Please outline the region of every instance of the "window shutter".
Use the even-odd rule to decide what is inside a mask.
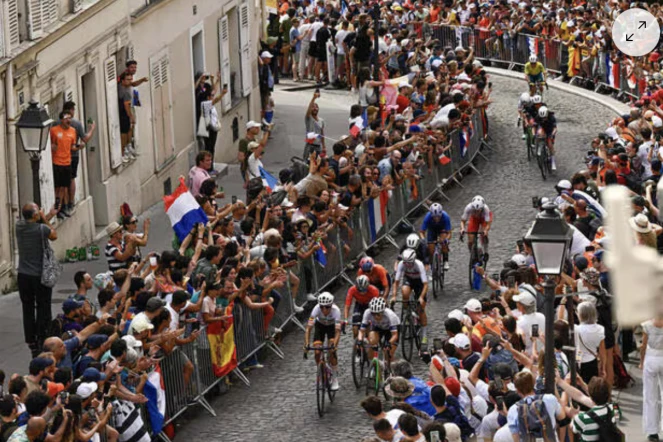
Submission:
[[[159,62],[155,61],[152,65],[151,70],[151,79],[150,77],[151,83],[153,88],[157,88],[160,87],[161,83],[161,67]]]
[[[5,57],[5,44],[4,31],[7,25],[7,22],[5,16],[5,11],[3,6],[1,2],[0,5],[0,59]]]
[[[134,55],[134,46],[131,44],[126,46],[126,61],[135,60]]]
[[[105,70],[106,94],[107,117],[108,123],[108,133],[111,167],[115,168],[122,164],[122,156],[120,132],[119,113],[118,82],[117,81],[116,62],[114,57],[110,57],[104,62]]]
[[[14,48],[20,44],[19,24],[18,11],[18,0],[7,0],[7,8],[6,10],[8,14],[6,22],[7,22],[9,30],[9,45],[5,45],[7,54]]]
[[[230,65],[229,32],[228,16],[223,16],[219,21],[219,43],[220,63],[220,67],[222,79],[222,88],[224,84],[228,84],[228,92],[222,97],[222,107],[224,112],[228,111],[231,108],[232,84],[230,84]]]
[[[28,36],[29,40],[34,40],[40,38],[43,33],[43,23],[42,4],[42,0],[27,0],[27,10],[28,16],[27,20]]]
[[[54,23],[58,20],[58,0],[42,0],[42,20],[44,28]]]
[[[67,101],[74,101],[74,98],[73,89],[69,88],[65,90],[64,95],[64,100]]]
[[[250,31],[249,8],[249,3],[242,3],[239,8],[240,33],[239,38],[240,46],[242,95],[245,97],[251,93],[253,78],[251,66],[250,45]]]

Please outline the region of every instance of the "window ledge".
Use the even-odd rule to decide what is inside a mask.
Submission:
[[[145,5],[137,10],[133,13],[131,15],[132,22],[136,22],[142,19],[151,13],[170,1],[171,0],[141,0],[145,2]]]

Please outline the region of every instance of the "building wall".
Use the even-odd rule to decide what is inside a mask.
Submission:
[[[11,218],[11,209],[9,197],[10,192],[9,183],[9,174],[5,172],[0,180],[0,280],[0,291],[5,292],[10,288],[11,284],[13,238]],[[0,121],[5,121],[6,116],[5,99],[5,86],[4,77],[0,71]],[[7,171],[8,163],[7,155],[0,155],[0,170]],[[0,125],[0,140],[4,140],[6,136],[6,129],[5,125]]]

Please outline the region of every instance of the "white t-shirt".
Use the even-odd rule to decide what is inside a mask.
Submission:
[[[509,426],[505,426],[501,428],[496,432],[494,438],[491,440],[494,442],[514,442],[513,436],[512,435],[508,427]]]
[[[477,437],[479,442],[483,439],[484,442],[492,441],[495,433],[500,427],[498,420],[499,413],[495,409],[492,412],[488,414],[483,418],[480,426],[477,430]],[[510,437],[510,431],[509,434]]]
[[[311,24],[309,23],[304,23],[298,28],[300,35],[304,35],[303,39],[300,41],[305,42],[310,42],[311,34],[306,32],[311,28]]]
[[[250,178],[261,178],[260,168],[264,166],[259,157],[256,157],[255,153],[251,153],[248,159],[248,172]]]
[[[574,327],[575,344],[577,351],[578,358],[581,363],[590,362],[597,358],[599,345],[605,338],[605,331],[603,326],[596,324],[581,324]]]
[[[392,427],[392,428],[396,429],[398,422],[399,417],[403,414],[405,414],[405,412],[401,410],[397,409],[393,409],[387,412],[386,413],[386,418],[390,423]]]
[[[345,38],[349,32],[345,30],[338,30],[336,34],[335,40],[337,49],[337,54],[340,55],[345,55],[345,51],[343,46],[343,42]]]
[[[532,325],[537,324],[539,328],[539,336],[543,335],[545,331],[545,317],[542,313],[536,312],[535,313],[523,315],[517,320],[517,327],[521,330],[526,347],[526,352],[530,354],[532,347],[532,341],[531,337]]]
[[[318,30],[323,26],[323,23],[318,21],[311,24],[311,36],[310,41],[315,42],[316,40]]]

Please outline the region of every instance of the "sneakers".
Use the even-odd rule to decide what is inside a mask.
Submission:
[[[294,305],[294,309],[295,313],[300,313],[304,311],[304,308],[296,305],[295,303]]]
[[[448,271],[450,268],[449,262],[447,261],[445,261],[443,265],[443,267],[444,271]]]
[[[127,163],[130,161],[130,156],[129,158],[128,154],[126,154],[122,156],[122,162],[126,164]]]
[[[659,439],[658,434],[651,434],[647,436],[647,440],[650,441],[659,441]]]
[[[334,375],[332,378],[330,389],[333,391],[338,391],[340,387],[336,376]]]
[[[550,159],[551,170],[554,171],[557,169],[556,166],[555,160],[553,156],[551,156]]]
[[[61,211],[59,211],[56,216],[57,216],[58,219],[62,220],[66,218],[65,214]]]
[[[59,213],[61,213],[66,217],[70,217],[71,215],[72,214],[70,209],[69,208],[69,204],[61,209]]]
[[[312,293],[311,293],[307,295],[307,300],[313,302],[317,301],[317,297]]]
[[[526,139],[526,135],[524,134],[522,134],[521,139],[524,140]]]

